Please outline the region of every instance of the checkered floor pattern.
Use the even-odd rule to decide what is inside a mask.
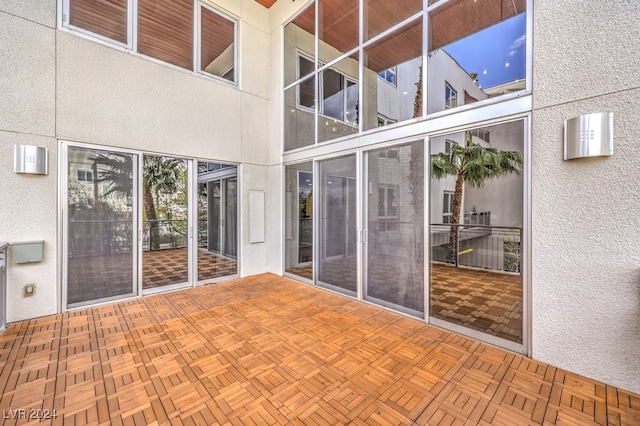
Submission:
[[[431,316],[515,342],[522,343],[522,280],[521,276],[481,270],[454,267],[446,264],[432,263],[431,270]],[[376,279],[376,292],[375,297],[396,303],[421,311],[422,292],[415,286],[409,286],[409,290],[403,293],[403,301],[397,300],[399,291],[396,284],[398,275],[377,270],[372,274]],[[312,266],[290,268],[286,272],[312,280]],[[343,271],[342,276],[355,275],[350,267],[350,273]],[[390,283],[385,294],[382,281]],[[340,274],[335,273],[334,279],[340,280]],[[407,303],[411,299],[415,299],[415,303]]]
[[[423,323],[284,278],[266,274],[9,324],[8,329],[0,335],[0,412],[5,426],[39,422],[21,417],[32,413],[46,425],[432,425],[640,425],[640,396]]]
[[[188,282],[187,270],[188,260],[187,248],[177,248],[143,252],[143,289],[148,289],[170,284]],[[198,281],[217,278],[232,275],[237,273],[237,261],[202,249],[198,249]]]

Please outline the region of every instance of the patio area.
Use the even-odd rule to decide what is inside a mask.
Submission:
[[[187,275],[187,262],[188,256],[186,247],[180,248],[152,251],[143,251],[143,289],[148,289],[170,284],[185,282],[188,280]],[[232,275],[237,273],[237,264],[236,260],[199,248],[198,251],[198,280],[204,280],[217,278]]]
[[[461,268],[437,262],[431,262],[431,315],[443,320],[522,344],[522,279],[520,275],[468,268]],[[312,280],[312,266],[305,266],[296,268],[290,268],[286,272]],[[397,275],[378,268],[375,272],[376,277],[386,279],[389,283],[397,281]],[[391,295],[381,297],[388,301],[395,290],[390,286],[388,290]],[[344,269],[353,273],[354,267],[342,268],[342,276],[345,276]],[[341,280],[338,267],[334,279]],[[413,294],[421,294],[416,290]]]
[[[507,425],[563,424],[640,425],[640,396],[425,324],[421,322],[271,274],[266,274],[11,324],[0,336],[0,404],[5,424],[26,424],[20,413],[55,414],[55,418],[42,420],[47,424],[259,424],[352,424]]]

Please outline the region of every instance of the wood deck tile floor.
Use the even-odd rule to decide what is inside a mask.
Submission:
[[[640,425],[640,395],[633,394],[422,323],[418,321],[277,276],[268,274],[10,324],[0,336],[0,411],[5,425],[35,423],[21,418],[23,414],[51,414],[55,409],[56,419],[43,419],[44,424],[65,425],[223,424],[240,425],[316,424],[525,425],[545,424],[552,425]]]

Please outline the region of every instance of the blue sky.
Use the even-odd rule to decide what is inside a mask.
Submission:
[[[443,49],[452,57],[469,73],[477,72],[479,85],[484,89],[513,81],[517,79],[524,79],[526,74],[526,48],[525,44],[526,22],[526,14],[523,13],[447,46]]]

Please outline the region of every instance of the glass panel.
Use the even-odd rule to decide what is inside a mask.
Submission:
[[[208,233],[209,237],[209,242],[208,249],[219,254],[221,251],[221,237],[220,233],[221,225],[221,184],[220,179],[216,181],[213,181],[208,184],[209,194],[209,213],[210,215],[208,219],[209,225],[209,229]]]
[[[121,43],[126,44],[128,28],[127,22],[128,18],[128,0],[114,0],[107,2],[99,0],[69,0],[69,23],[74,26],[78,27]]]
[[[318,120],[319,143],[359,132],[358,131],[358,98],[359,94],[358,75],[358,60],[351,57],[340,61],[330,68],[320,72],[320,90],[322,102],[320,106],[320,113]]]
[[[292,274],[311,280],[313,279],[313,270],[312,266],[313,254],[313,183],[312,162],[285,167],[286,190],[285,199],[286,204],[285,211],[285,271]]]
[[[212,279],[237,274],[237,170],[236,166],[221,163],[205,162],[198,162],[198,281]]]
[[[137,159],[135,155],[108,151],[73,148],[68,149],[67,191],[68,195],[67,252],[67,307],[74,307],[102,301],[137,295],[137,284],[135,278],[137,271],[137,239],[135,234],[134,183],[134,174]],[[82,170],[92,172],[88,173],[78,173]],[[77,179],[82,175],[84,179]]]
[[[490,0],[479,2],[471,0],[454,0],[434,10],[430,15],[431,30],[428,63],[428,114],[448,109],[445,87],[447,83],[457,94],[457,107],[491,97],[526,89],[526,0]]]
[[[290,84],[300,78],[302,78],[312,71],[315,67],[315,4],[311,3],[307,8],[290,23],[285,26],[284,33],[284,74],[285,86]],[[303,66],[299,67],[298,59],[300,55],[309,59],[306,61],[311,64],[311,68]]]
[[[401,2],[391,2],[387,0],[364,0],[365,22],[366,27],[365,36],[366,41],[385,31],[404,20],[421,11],[423,4],[422,0],[405,0]]]
[[[356,201],[356,162],[355,155],[343,157],[320,162],[320,211],[321,217],[319,231],[319,251],[320,255],[318,276],[319,280],[318,285],[336,290],[352,295],[356,295],[357,275],[357,260],[356,256],[357,242]]]
[[[188,206],[187,183],[187,165],[185,160],[169,157],[147,155],[143,156],[143,206],[144,210],[143,229],[143,289],[148,289],[176,283],[186,283],[188,279]]]
[[[319,29],[318,33],[319,45],[319,60],[323,63],[327,63],[339,57],[357,46],[359,42],[359,27],[358,6],[359,0],[343,0],[339,1],[331,0],[319,0]]]
[[[422,317],[424,309],[424,205],[423,201],[424,187],[424,141],[417,141],[412,143],[395,148],[396,157],[386,155],[387,149],[371,151],[367,153],[366,160],[368,182],[367,201],[367,223],[368,235],[366,249],[365,298],[379,304],[392,307],[417,316]]]
[[[237,180],[234,176],[230,178],[224,179],[225,187],[225,195],[224,199],[225,203],[225,242],[224,251],[225,256],[235,259],[237,256],[237,205]]]
[[[364,106],[363,117],[365,130],[387,125],[422,116],[422,93],[417,90],[421,83],[422,45],[422,19],[412,22],[398,31],[365,48],[364,53],[365,66],[364,71]]]
[[[191,70],[193,69],[193,0],[138,0],[138,38],[137,47],[139,53]]]
[[[314,124],[315,108],[315,78],[313,76],[294,86],[285,91],[284,130],[284,143],[285,151],[315,144],[315,128]]]
[[[200,7],[201,13],[201,61],[200,70],[226,79],[231,81],[235,81],[235,54],[234,50],[235,26],[234,22],[202,6]]]
[[[431,261],[431,316],[517,343],[522,343],[523,314],[521,255],[523,212],[523,179],[521,175],[524,146],[524,121],[517,121],[431,138],[430,216],[433,222],[430,227]],[[446,215],[450,217],[449,223],[438,223]],[[447,141],[456,143],[449,143],[450,153],[446,153]]]

